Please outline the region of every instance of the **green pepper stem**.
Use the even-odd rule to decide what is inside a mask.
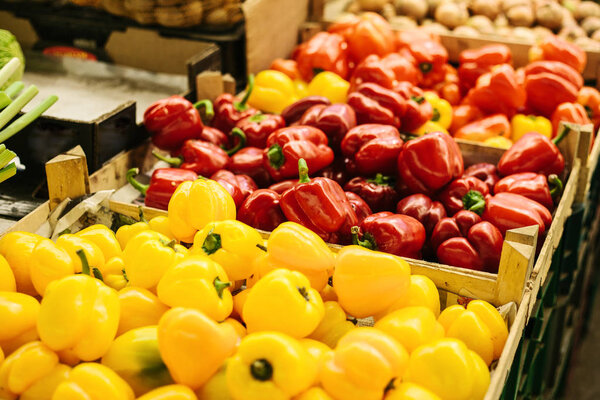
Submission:
[[[260,112],[259,112],[249,117],[249,119],[250,121],[259,123],[266,119],[269,116],[266,114],[264,114]]]
[[[281,146],[277,144],[273,144],[267,151],[267,157],[271,166],[277,170],[281,168],[285,162],[285,157]]]
[[[8,163],[16,157],[16,155],[13,151],[6,149],[4,145],[0,145],[0,168],[4,168]]]
[[[153,151],[152,152],[153,156],[160,160],[165,162],[174,167],[179,167],[183,162],[183,158],[179,157],[173,157],[165,156],[159,153],[155,150]]]
[[[433,67],[432,63],[424,62],[419,64],[419,70],[420,68],[421,72],[426,73],[430,72],[433,68]]]
[[[485,209],[486,205],[485,199],[481,192],[473,190],[469,190],[466,195],[462,197],[463,206],[465,210],[471,211],[479,215],[482,215]]]
[[[17,171],[16,164],[13,162],[6,166],[1,169],[0,170],[0,183],[3,182],[8,179],[15,175]]]
[[[76,253],[80,259],[82,266],[82,274],[86,275],[91,276],[91,272],[89,264],[87,258],[83,249],[80,249],[76,251]]]
[[[247,104],[246,104],[254,88],[254,75],[249,73],[248,78],[248,86],[244,96],[239,102],[234,102],[234,108],[238,111],[243,111],[247,109]]]
[[[234,128],[233,128],[231,132],[231,136],[235,138],[235,137],[239,138],[239,140],[237,144],[232,148],[228,150],[225,150],[228,155],[231,156],[243,148],[246,144],[246,136],[242,130],[236,127]]]
[[[220,280],[219,277],[215,277],[214,281],[213,279],[213,284],[216,290],[219,297],[220,298],[222,298],[223,293],[224,292],[222,291],[231,286],[231,282],[225,282]]]
[[[3,92],[11,98],[15,97],[16,95],[24,89],[24,83],[21,81],[15,81]]]
[[[310,179],[308,174],[309,172],[308,167],[306,161],[302,158],[301,157],[298,161],[299,179],[298,183],[306,183],[310,182]]]
[[[560,134],[555,137],[552,141],[555,145],[557,145],[566,137],[570,130],[570,128],[566,125],[564,125],[563,129],[560,133]]]
[[[257,247],[261,250],[265,252],[267,252],[267,247],[261,244],[256,244],[256,248]]]
[[[138,211],[139,221],[142,222],[146,222],[147,224],[148,220],[145,217],[144,210],[142,206],[140,206],[138,207]]]
[[[383,174],[379,173],[377,173],[374,179],[367,179],[367,182],[374,183],[378,185],[387,186],[391,186],[390,183],[392,179],[392,178],[388,176],[384,176]]]
[[[437,108],[433,108],[433,114],[431,120],[431,121],[436,122],[438,122],[439,121],[441,116],[439,110]]]
[[[365,237],[365,240],[360,240],[359,237],[359,232],[360,230],[358,226],[353,226],[351,229],[352,239],[352,243],[359,246],[364,247],[368,249],[375,250],[375,242],[369,239],[373,239],[369,237]]]
[[[92,269],[92,273],[95,278],[103,282],[104,282],[102,273],[101,272],[98,268],[94,267]]]
[[[213,232],[212,228],[211,230],[205,239],[202,245],[202,250],[208,255],[214,254],[217,251],[222,247],[221,235]]]
[[[198,109],[203,106],[205,110],[205,114],[208,119],[212,119],[214,116],[214,110],[213,105],[211,101],[207,99],[203,99],[193,104],[194,108]]]
[[[260,381],[267,381],[271,379],[273,374],[273,368],[271,364],[268,360],[264,359],[258,359],[253,362],[250,366],[250,371],[253,378]]]
[[[126,174],[126,178],[127,180],[130,184],[132,186],[137,190],[143,195],[145,196],[148,189],[150,185],[148,184],[143,184],[135,179],[134,177],[139,174],[139,168],[133,168],[129,169]]]
[[[550,188],[550,193],[552,197],[554,197],[559,196],[562,192],[563,188],[563,184],[559,177],[555,174],[552,174],[548,176],[548,183],[551,189]]]

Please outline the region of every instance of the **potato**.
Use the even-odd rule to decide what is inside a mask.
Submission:
[[[596,31],[600,28],[600,17],[596,17],[592,16],[591,17],[587,17],[583,19],[580,25],[583,30],[585,31],[588,36],[590,36]]]
[[[438,7],[438,6],[444,2],[450,1],[452,0],[426,0],[428,5],[428,14],[433,17],[435,13],[435,11]]]
[[[511,37],[518,39],[518,40],[530,43],[534,43],[536,39],[536,38],[535,34],[531,28],[525,27],[515,27],[512,31]]]
[[[383,7],[381,11],[381,15],[388,20],[388,21],[396,16],[396,10],[393,4],[389,3],[386,3]]]
[[[511,27],[505,26],[503,27],[497,27],[495,31],[495,34],[502,37],[510,37],[512,34],[513,28]]]
[[[520,6],[527,6],[531,8],[532,4],[530,0],[502,0],[501,7],[502,11],[506,12],[512,8]]]
[[[562,27],[563,15],[563,7],[557,3],[553,2],[547,2],[536,8],[535,16],[539,25],[551,29],[558,29]]]
[[[444,2],[438,6],[435,12],[435,17],[436,21],[444,25],[449,28],[455,28],[465,24],[468,20],[469,16],[467,9],[463,6],[455,3],[448,2]]]
[[[358,3],[362,11],[369,11],[378,12],[382,10],[383,6],[387,3],[388,3],[388,0],[357,0]]]
[[[573,25],[573,26],[564,27],[559,33],[558,35],[563,38],[570,41],[574,41],[577,38],[586,36],[585,32],[581,27]]]
[[[509,26],[509,22],[505,15],[504,14],[500,14],[497,18],[495,18],[493,22],[496,27],[507,27]]]
[[[499,0],[472,0],[469,6],[472,13],[476,15],[482,15],[487,17],[492,20],[496,18],[500,11],[500,4]]]
[[[453,31],[455,34],[468,37],[479,37],[480,33],[475,29],[469,26],[467,26],[463,25],[456,28]]]
[[[441,35],[441,34],[445,34],[449,32],[448,28],[441,24],[436,22],[431,23],[421,27],[422,30],[436,34]]]
[[[549,29],[545,27],[540,26],[536,26],[532,28],[537,40],[539,40],[543,39],[548,36],[553,34],[553,32]]]
[[[416,20],[420,20],[426,16],[429,8],[428,3],[424,0],[394,0],[394,4],[399,15],[404,15],[415,18]]]
[[[486,34],[490,34],[494,32],[495,28],[491,20],[487,17],[483,15],[477,15],[469,18],[466,25],[474,28],[481,33]]]
[[[516,26],[527,27],[531,26],[535,19],[533,11],[530,6],[516,6],[509,9],[506,13],[506,15],[511,25]]]
[[[600,50],[600,42],[594,40],[588,37],[579,37],[574,40],[574,44],[578,45],[578,46],[587,50],[591,50],[596,51]]]
[[[576,8],[574,13],[574,17],[579,21],[587,17],[593,16],[600,17],[600,5],[592,1],[582,1]]]
[[[417,23],[412,18],[404,16],[395,16],[391,18],[390,17],[389,21],[392,26],[396,29],[407,30],[417,28]]]
[[[595,40],[600,42],[600,30],[596,30],[591,36],[591,39]]]

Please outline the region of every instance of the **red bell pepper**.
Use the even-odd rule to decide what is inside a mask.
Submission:
[[[197,108],[201,106],[206,106],[206,116],[212,117],[213,111],[212,104],[208,101],[201,101],[193,104],[181,96],[173,96],[157,101],[148,107],[144,113],[144,124],[148,132],[151,134],[153,143],[161,149],[172,150],[179,148],[186,140],[200,138],[203,128],[202,120]]]
[[[277,226],[286,221],[286,219],[280,207],[280,200],[281,196],[277,193],[268,189],[258,189],[249,195],[242,204],[237,213],[237,219],[242,222],[257,229],[269,231],[274,230]]]
[[[527,65],[524,70],[525,76],[533,75],[541,73],[550,73],[559,76],[573,84],[579,91],[583,86],[583,78],[580,73],[570,66],[560,61],[536,61]]]
[[[554,35],[548,35],[530,49],[529,54],[530,61],[544,60],[559,61],[570,66],[580,73],[582,73],[585,68],[587,57],[585,52],[578,46]]]
[[[470,191],[463,199],[466,210],[474,212],[481,215],[483,220],[488,221],[499,229],[504,236],[507,230],[536,225],[539,227],[538,234],[540,238],[552,222],[552,216],[549,210],[541,204],[522,195],[507,192],[499,193],[493,196],[484,197],[481,193],[474,191]]]
[[[336,158],[333,163],[328,166],[320,171],[317,175],[334,180],[342,187],[346,184],[351,177],[347,167],[347,164],[344,159],[340,158]]]
[[[511,64],[512,56],[510,49],[506,45],[498,44],[491,44],[475,49],[471,49],[463,50],[459,56],[459,61],[460,65],[458,69],[458,74],[461,90],[465,93],[476,85],[477,79],[482,75],[491,71],[493,66],[503,64]]]
[[[438,222],[447,216],[444,206],[438,201],[434,201],[428,197],[422,194],[415,194],[404,198],[398,202],[396,212],[399,214],[407,215],[414,218],[423,224],[423,225],[428,236],[429,236]]]
[[[363,222],[365,218],[373,213],[368,204],[358,195],[352,192],[346,191],[345,193],[348,200],[357,217],[357,224],[359,225]]]
[[[260,112],[245,118],[239,121],[236,126],[243,131],[247,139],[247,145],[250,147],[255,147],[262,148],[266,147],[266,142],[269,135],[275,131],[285,126],[285,121],[280,115],[268,114],[264,114]]]
[[[353,237],[353,244],[399,256],[417,259],[421,257],[421,253],[426,237],[425,229],[419,221],[409,216],[390,212],[379,212],[366,217],[361,225],[352,229]],[[362,241],[359,237],[359,232],[362,232]]]
[[[437,198],[445,207],[449,215],[451,216],[463,209],[463,197],[470,191],[479,191],[483,196],[487,196],[489,193],[489,189],[487,185],[477,178],[472,176],[470,177],[462,177],[453,181],[441,191]]]
[[[414,193],[422,193],[430,195],[434,193],[456,178],[462,176],[464,167],[463,159],[460,149],[456,143],[449,135],[438,132],[434,132],[406,142],[398,158],[398,172],[406,186]]]
[[[585,107],[578,103],[562,103],[557,107],[553,113],[551,118],[553,129],[553,137],[557,136],[561,120],[562,121],[583,125],[592,123],[587,113]]]
[[[403,130],[410,132],[418,128],[426,122],[432,119],[433,115],[433,108],[429,102],[425,100],[423,90],[416,86],[408,82],[400,82],[396,87],[396,92],[400,94],[405,100],[405,110],[401,117],[401,125]]]
[[[492,192],[496,183],[501,179],[499,178],[496,166],[494,164],[486,163],[479,163],[470,166],[464,171],[463,176],[464,177],[472,176],[482,181],[487,185],[490,192]]]
[[[334,149],[338,149],[341,141],[349,130],[356,126],[356,116],[354,110],[347,104],[334,104],[330,105],[315,105],[307,110],[298,121],[299,125],[306,125],[316,127],[325,133],[328,138],[330,146]]]
[[[563,186],[561,180],[554,174],[547,176],[530,172],[524,172],[507,176],[496,183],[494,190],[495,194],[506,192],[522,195],[541,204],[550,210],[552,210],[554,206],[553,198],[559,196],[562,191]]]
[[[357,173],[363,175],[372,175],[377,173],[388,174],[395,174],[398,156],[404,144],[397,129],[391,125],[373,124],[363,124],[350,129],[342,141],[341,148],[343,155],[351,160]]]
[[[144,204],[149,207],[159,208],[157,209],[167,210],[170,199],[179,184],[185,181],[195,181],[198,177],[195,172],[188,170],[176,168],[159,168],[154,171],[151,177],[149,184],[143,184],[133,178],[139,173],[139,168],[132,168],[127,171],[126,178],[129,183],[144,196]]]
[[[438,96],[448,101],[451,105],[455,106],[460,104],[463,95],[461,92],[459,85],[459,80],[457,71],[454,67],[449,64],[445,64],[445,77],[443,81],[436,84],[433,88],[434,91],[437,92]]]
[[[288,126],[299,121],[303,114],[310,108],[316,105],[330,105],[331,103],[327,98],[320,96],[307,96],[293,103],[284,109],[281,114],[285,121]]]
[[[374,212],[387,211],[393,210],[399,198],[399,197],[394,187],[394,181],[389,177],[378,174],[372,179],[368,179],[361,177],[356,177],[352,179],[344,186],[344,190],[348,192],[352,192],[360,196],[369,206]]]
[[[225,149],[230,147],[230,139],[226,134],[219,130],[215,128],[208,126],[204,126],[201,134],[198,139],[211,143],[217,146]]]
[[[394,33],[388,21],[380,15],[372,12],[366,12],[358,16],[349,16],[341,22],[335,23],[328,28],[328,32],[338,33],[345,37],[348,44],[348,50],[351,58],[354,62],[358,63],[371,54],[382,56],[394,52],[396,44]]]
[[[582,105],[585,109],[589,119],[591,120],[594,125],[595,132],[600,126],[600,92],[595,88],[586,86],[581,88],[578,95],[577,102]]]
[[[388,125],[392,125],[397,128],[401,126],[400,117],[405,114],[406,104],[405,99],[397,93],[374,83],[363,83],[357,87],[356,91],[352,92],[348,97],[348,103],[355,111],[358,124],[374,123]]]
[[[527,96],[527,106],[535,112],[549,118],[559,104],[576,102],[579,89],[573,83],[557,74],[545,72],[525,76],[525,88]]]
[[[249,176],[256,182],[259,187],[266,187],[272,182],[270,176],[263,163],[263,149],[252,147],[245,147],[237,152],[231,157],[228,169],[236,174],[244,174]]]
[[[526,98],[525,90],[518,83],[515,71],[509,64],[504,64],[493,67],[491,71],[483,75],[478,79],[475,87],[470,90],[466,98],[468,103],[477,107],[485,113],[491,114],[496,113],[501,113],[510,116],[514,115],[518,109],[524,106]]]
[[[248,75],[248,86],[242,99],[237,102],[235,97],[229,93],[225,93],[217,97],[214,102],[214,117],[211,123],[212,126],[224,132],[229,133],[236,125],[240,120],[255,114],[259,111],[247,105],[247,101],[249,98],[254,86],[254,75]]]
[[[393,90],[400,81],[407,81],[415,85],[421,80],[422,75],[415,65],[415,61],[411,54],[407,52],[406,56],[395,53],[391,53],[383,57],[379,57],[378,55],[372,54],[365,58],[353,71],[350,82],[350,90],[353,91],[362,83],[370,82],[375,83],[385,88]]]
[[[511,127],[510,122],[505,114],[494,114],[469,123],[458,129],[454,134],[454,138],[482,142],[490,138],[498,136],[503,136],[510,139],[511,133]]]
[[[297,67],[302,78],[308,82],[319,72],[324,71],[334,72],[342,78],[347,80],[349,73],[349,59],[348,44],[343,36],[333,33],[323,32],[319,32],[309,40],[296,47],[292,54],[292,58],[297,62]]]
[[[293,80],[297,80],[302,79],[299,71],[297,62],[295,60],[278,58],[273,61],[268,69],[277,71],[281,72],[285,74]]]
[[[459,129],[468,124],[472,122],[483,118],[484,116],[480,109],[472,105],[468,104],[462,104],[457,106],[453,107],[453,113],[452,122],[450,127],[449,132],[454,135]]]
[[[400,49],[407,48],[415,59],[418,67],[423,74],[423,78],[420,83],[420,87],[431,88],[436,84],[445,80],[445,65],[448,60],[448,53],[445,47],[441,44],[437,35],[433,35],[419,30],[411,30],[409,31],[398,31],[397,36],[398,42]]]
[[[294,187],[298,184],[299,179],[287,179],[289,180],[285,180],[278,182],[277,182],[269,186],[268,189],[272,190],[280,194],[282,194],[288,190]]]
[[[552,140],[541,134],[536,132],[530,132],[524,135],[507,150],[504,153],[498,163],[498,172],[503,176],[510,175],[521,172],[536,172],[547,176],[551,174],[560,175],[564,168],[565,161],[557,145],[566,135],[570,131],[566,127],[559,135]]]
[[[334,242],[339,241],[344,242],[348,240],[351,234],[350,229],[358,223],[357,217],[343,190],[335,181],[320,177],[309,179],[308,174],[308,167],[306,161],[302,158],[298,161],[299,183],[281,196],[281,207],[284,214],[289,220],[300,224],[312,230],[327,241]]]
[[[444,264],[475,270],[497,273],[500,260],[503,242],[503,236],[499,229],[489,222],[481,220],[479,216],[473,212],[461,210],[454,217],[442,219],[434,228],[431,241],[439,261]]]
[[[273,179],[277,181],[287,178],[298,176],[298,163],[300,159],[305,159],[311,173],[315,173],[329,165],[333,162],[334,156],[332,149],[328,145],[328,141],[327,137],[320,129],[309,126],[303,126],[299,125],[280,129],[270,135],[267,141],[267,147],[263,152],[263,164]]]
[[[239,208],[247,197],[258,188],[252,178],[247,175],[241,174],[235,174],[232,172],[224,169],[216,172],[209,178],[221,184],[229,193],[233,199],[237,208]]]

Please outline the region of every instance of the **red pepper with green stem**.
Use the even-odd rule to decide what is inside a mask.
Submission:
[[[445,47],[440,43],[438,38],[430,34],[416,30],[409,31],[401,31],[397,33],[398,42],[400,49],[407,48],[415,59],[418,67],[423,76],[420,85],[421,87],[430,88],[445,80],[445,65],[448,60],[448,53]]]
[[[405,100],[405,110],[401,118],[401,126],[404,131],[410,132],[418,128],[426,122],[432,119],[433,115],[433,107],[429,102],[425,100],[424,91],[420,88],[408,82],[400,82],[396,87],[395,91],[401,95]]]
[[[373,179],[369,179],[361,177],[356,177],[347,182],[344,188],[345,191],[354,193],[361,197],[369,206],[374,212],[387,211],[393,210],[399,198],[394,186],[395,183],[392,177],[377,174]]]
[[[398,130],[394,127],[389,125],[375,124],[363,124],[350,129],[344,138],[341,143],[341,150],[344,156],[351,160],[354,172],[363,175],[372,175],[377,173],[388,174],[395,174],[397,159],[404,143],[400,137]]]
[[[298,122],[299,125],[306,125],[316,127],[325,133],[329,140],[329,144],[334,150],[338,151],[341,142],[348,131],[356,126],[356,115],[353,109],[347,104],[338,104],[328,105],[316,105],[307,110],[302,116]]]
[[[419,70],[415,67],[416,62],[410,53],[405,54],[391,53],[383,57],[379,57],[378,55],[372,54],[367,57],[354,69],[350,82],[350,91],[354,91],[360,84],[368,82],[375,83],[385,88],[393,90],[400,81],[407,81],[416,85],[421,80],[422,76]]]
[[[379,212],[366,217],[360,226],[360,230],[357,226],[352,228],[352,236],[353,244],[403,257],[414,258],[421,258],[421,251],[425,242],[426,236],[425,229],[421,223],[415,219],[407,215],[395,214],[391,212]],[[362,239],[359,238],[359,233],[362,233]]]
[[[372,123],[376,124],[391,125],[399,129],[401,122],[401,117],[405,112],[405,99],[396,92],[373,83],[363,83],[357,87],[356,91],[349,94],[348,99],[348,104],[355,110],[357,121],[359,125]]]
[[[210,118],[213,114],[213,110],[212,103],[206,99],[193,104],[186,99],[180,96],[173,96],[157,101],[148,107],[144,113],[144,123],[145,127],[150,134],[154,144],[161,149],[170,150],[178,149],[186,140],[200,138],[204,127],[202,121],[198,108],[203,105],[206,110],[206,115]]]
[[[264,114],[259,112],[251,116],[244,118],[237,123],[236,127],[242,130],[246,137],[247,146],[252,147],[265,148],[267,139],[270,134],[285,126],[285,122],[282,116],[273,114]]]
[[[422,194],[415,194],[404,198],[397,203],[396,212],[399,214],[407,215],[414,218],[423,224],[427,234],[429,236],[438,222],[447,216],[444,206],[438,201],[434,201],[430,198]]]
[[[483,182],[487,185],[490,192],[492,192],[496,183],[500,180],[496,166],[494,164],[486,163],[479,163],[470,166],[463,172],[463,177],[467,177],[472,176],[478,179]]]
[[[214,117],[211,123],[212,126],[224,132],[228,133],[235,127],[237,123],[243,119],[255,114],[259,111],[247,105],[247,103],[254,86],[254,77],[252,74],[248,76],[248,86],[242,99],[237,102],[235,97],[229,93],[225,93],[217,97],[214,102]]]
[[[281,208],[288,220],[298,223],[312,230],[327,241],[334,242],[338,241],[345,242],[350,240],[350,228],[358,223],[357,217],[350,203],[343,190],[335,181],[325,178],[319,177],[311,179],[307,176],[309,170],[305,160],[301,158],[298,162],[299,178],[298,184],[284,193],[281,197]]]
[[[287,107],[282,111],[281,115],[284,119],[287,125],[290,126],[298,121],[307,110],[316,105],[329,105],[331,104],[330,100],[325,97],[321,96],[307,96],[293,103]]]
[[[236,174],[244,174],[249,176],[256,182],[259,187],[267,187],[272,181],[270,176],[263,163],[263,149],[252,147],[245,147],[240,150],[231,156],[228,168],[230,170]]]
[[[547,176],[531,172],[524,172],[507,176],[496,183],[494,190],[495,194],[506,192],[517,194],[524,196],[539,203],[544,206],[549,210],[554,209],[554,199],[561,195],[563,187],[562,182],[557,175],[553,174]]]
[[[128,182],[145,197],[144,202],[145,206],[166,210],[171,197],[180,183],[187,181],[195,181],[199,176],[194,172],[190,170],[175,168],[159,168],[154,171],[151,177],[149,184],[142,184],[134,178],[139,172],[139,168],[132,168],[127,171],[126,177]]]
[[[283,213],[280,206],[281,195],[269,189],[258,189],[249,195],[238,210],[237,219],[242,222],[257,229],[269,231],[274,230],[277,226],[286,221],[285,215]]]
[[[438,200],[443,204],[447,211],[448,215],[452,216],[459,211],[463,209],[463,198],[468,192],[473,190],[481,193],[485,198],[489,193],[489,189],[487,185],[476,177],[461,177],[453,181],[438,194]]]
[[[259,188],[249,175],[239,174],[235,174],[228,170],[223,169],[214,173],[211,177],[209,178],[216,181],[222,185],[229,193],[233,199],[237,208],[239,208],[246,198],[253,192]]]
[[[329,71],[335,73],[344,79],[347,79],[349,71],[349,60],[348,45],[343,36],[334,33],[320,32],[308,40],[295,48],[292,54],[292,59],[296,60],[298,70],[303,79],[308,82],[320,71]]]

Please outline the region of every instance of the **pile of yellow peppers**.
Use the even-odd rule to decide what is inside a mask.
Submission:
[[[180,185],[169,206],[169,216],[122,227],[115,233],[103,225],[95,225],[74,234],[63,234],[55,242],[32,233],[12,232],[0,238],[0,399],[43,400],[227,400],[356,400],[475,400],[484,398],[490,380],[489,365],[500,356],[509,330],[495,307],[478,299],[440,311],[439,290],[426,276],[412,275],[408,264],[399,257],[350,245],[335,253],[315,233],[293,222],[282,223],[266,240],[254,229],[236,220],[233,200],[212,181],[202,180]],[[206,206],[200,209],[190,206],[201,199]],[[194,242],[191,246],[180,245],[179,240]]]

